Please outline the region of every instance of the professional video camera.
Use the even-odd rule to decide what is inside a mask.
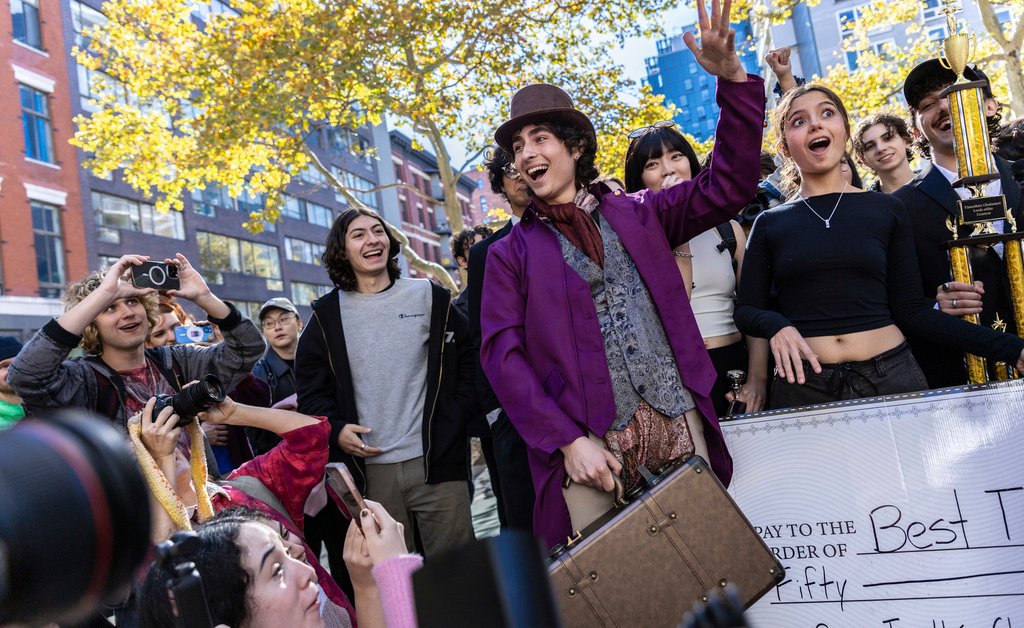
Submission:
[[[18,623],[74,622],[86,616],[101,604],[118,605],[125,600],[135,572],[144,559],[149,546],[150,517],[147,485],[124,438],[105,421],[82,410],[64,410],[44,419],[26,419],[0,435],[0,625]]]

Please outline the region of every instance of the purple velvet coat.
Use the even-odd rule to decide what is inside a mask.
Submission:
[[[616,417],[611,380],[596,310],[588,284],[564,262],[557,236],[539,218],[531,204],[510,234],[490,247],[481,307],[481,364],[506,413],[527,444],[536,494],[534,529],[548,547],[564,541],[572,530],[560,484],[565,475],[561,447],[590,432],[602,437]],[[673,248],[732,217],[754,196],[760,173],[760,152],[765,99],[762,79],[751,75],[745,83],[719,82],[716,96],[721,112],[711,168],[704,170],[694,179],[656,193],[605,193],[600,200],[600,212],[619,236],[645,282],[658,311],[684,382],[706,419],[704,430],[712,466],[722,483],[729,484],[733,463],[723,440],[709,394],[716,375],[705,348],[686,295],[684,284],[672,255]]]

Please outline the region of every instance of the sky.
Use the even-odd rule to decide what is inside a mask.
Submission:
[[[625,75],[639,83],[646,77],[645,62],[646,58],[657,55],[656,38],[647,39],[643,38],[633,38],[626,41],[624,45],[612,51],[612,56],[614,60],[624,67]],[[693,24],[696,20],[696,11],[688,8],[679,8],[665,14],[663,21],[663,28],[667,35],[678,34],[682,26]],[[462,144],[453,140],[446,141],[455,168],[464,163],[468,152]],[[388,124],[390,129],[396,129],[408,136],[412,136],[411,126],[394,124],[389,120]]]

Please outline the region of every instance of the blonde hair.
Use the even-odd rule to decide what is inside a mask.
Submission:
[[[69,285],[62,298],[66,311],[80,303],[90,294],[99,287],[108,271],[109,267],[104,267],[97,271],[94,271],[79,281]],[[98,329],[93,321],[86,327],[82,334],[82,339],[79,345],[86,354],[98,355],[102,353],[102,342],[100,338]],[[155,293],[137,297],[145,309],[150,330],[157,326],[160,321],[159,298]]]

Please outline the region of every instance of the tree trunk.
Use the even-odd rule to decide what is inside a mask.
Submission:
[[[389,227],[402,246],[402,252],[411,267],[420,270],[437,279],[439,283],[450,291],[453,295],[458,293],[458,287],[449,272],[443,267],[438,264],[426,261],[416,253],[410,244],[408,236],[400,229],[384,220],[385,224]],[[350,206],[365,209],[369,209],[357,198],[353,195],[349,189],[341,183],[312,150],[304,145],[304,150],[316,169],[322,173],[333,188],[346,199]]]

